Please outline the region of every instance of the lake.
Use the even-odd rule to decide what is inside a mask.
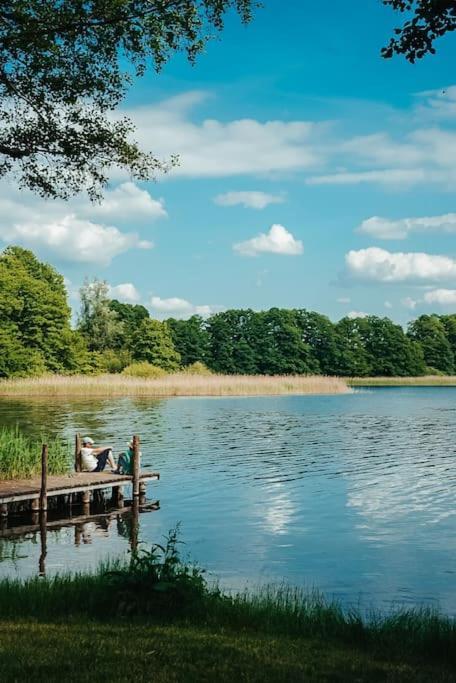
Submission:
[[[183,550],[231,589],[285,580],[300,586],[318,589],[348,605],[388,609],[393,605],[436,605],[449,614],[456,615],[455,573],[456,569],[455,517],[456,513],[456,388],[395,387],[364,389],[348,395],[222,398],[116,399],[90,401],[3,399],[0,403],[0,425],[15,425],[30,433],[61,433],[72,439],[77,430],[122,451],[133,431],[142,437],[143,467],[161,471],[161,482],[148,484],[148,497],[160,499],[160,510],[140,515],[140,540],[147,542],[161,541],[166,531],[181,521]],[[70,527],[48,532],[46,568],[48,574],[91,567],[103,559],[127,553],[129,546],[127,519],[109,523],[88,523],[76,531]],[[29,534],[16,541],[0,539],[0,576],[30,576],[38,573],[39,534]]]

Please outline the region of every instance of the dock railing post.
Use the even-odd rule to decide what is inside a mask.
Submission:
[[[47,444],[42,444],[41,461],[41,484],[39,504],[40,511],[47,511],[47,480],[48,458],[48,448]]]
[[[75,438],[75,471],[77,472],[81,472],[82,470],[81,453],[81,437],[79,433],[76,433]]]
[[[132,483],[133,489],[133,497],[138,497],[140,494],[140,441],[138,436],[134,434],[133,439],[133,479]]]

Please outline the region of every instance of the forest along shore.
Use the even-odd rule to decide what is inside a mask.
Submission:
[[[32,378],[24,378],[0,380],[0,397],[17,396],[72,396],[77,397],[86,396],[95,397],[128,396],[170,397],[177,396],[232,396],[326,394],[337,394],[350,393],[352,390],[344,378],[320,376],[276,376],[212,375],[202,376],[177,373],[155,378],[141,378],[115,374],[110,374],[91,376],[81,376],[48,375]]]

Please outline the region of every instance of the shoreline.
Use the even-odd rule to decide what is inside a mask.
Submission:
[[[266,396],[291,395],[331,395],[349,393],[353,391],[345,379],[336,377],[314,376],[278,376],[212,375],[204,376],[176,373],[153,379],[134,378],[122,375],[69,376],[49,375],[33,378],[0,380],[0,398],[45,396],[87,398],[132,397],[168,398],[177,397]]]
[[[456,387],[456,376],[386,377],[336,377],[317,375],[278,375],[274,376],[254,375],[192,375],[183,372],[168,375],[158,378],[143,378],[131,377],[120,374],[88,375],[47,375],[31,378],[0,379],[0,398],[48,398],[53,397],[94,399],[131,397],[135,398],[214,397],[236,397],[351,394],[358,388],[381,387]]]

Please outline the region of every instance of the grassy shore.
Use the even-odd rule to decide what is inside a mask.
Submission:
[[[153,379],[143,379],[118,374],[90,376],[69,376],[49,375],[33,378],[0,380],[0,396],[48,396],[103,397],[128,396],[147,397],[198,396],[234,396],[300,394],[338,394],[350,392],[347,382],[343,379],[335,377],[313,376],[265,376],[217,375],[201,376],[179,373]]]
[[[429,375],[431,376],[409,377],[361,377],[348,379],[348,384],[355,387],[358,386],[456,386],[456,376],[451,376]]]
[[[319,597],[288,588],[266,589],[256,594],[225,595],[193,580],[188,569],[185,591],[178,571],[171,582],[176,590],[161,589],[144,567],[138,571],[120,567],[116,571],[57,578],[0,582],[0,680],[58,680],[99,681],[157,681],[162,683],[188,681],[365,681],[454,681],[456,669],[456,627],[453,621],[426,611],[410,611],[384,617],[373,616],[366,621],[356,612],[348,613]]]

